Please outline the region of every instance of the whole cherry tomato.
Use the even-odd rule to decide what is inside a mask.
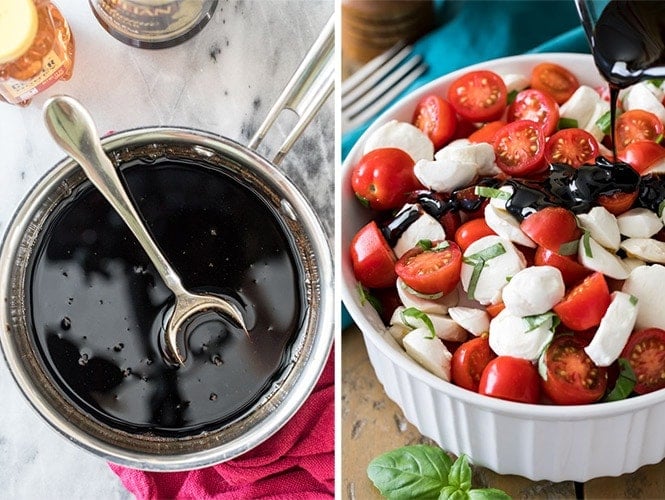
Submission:
[[[525,359],[508,356],[499,356],[488,362],[482,373],[479,384],[479,393],[497,398],[526,403],[537,403],[540,398],[540,377],[536,368],[531,362]]]
[[[371,221],[357,232],[350,245],[350,253],[355,277],[364,286],[370,288],[381,288],[394,286],[397,278],[394,268],[396,257],[377,225],[375,221]]]
[[[372,209],[381,210],[388,210],[401,207],[407,200],[411,192],[423,188],[414,174],[414,161],[405,151],[395,148],[380,148],[371,151],[364,155],[354,167],[351,176],[352,187],[358,199]]]

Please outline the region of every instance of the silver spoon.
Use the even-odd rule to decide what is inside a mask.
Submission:
[[[241,313],[235,305],[215,295],[190,293],[184,288],[178,275],[170,265],[151,237],[132,204],[114,166],[104,151],[92,118],[86,109],[76,100],[68,96],[56,96],[49,99],[44,105],[44,117],[48,130],[59,146],[77,161],[91,182],[103,195],[131,230],[145,251],[164,282],[175,296],[175,303],[171,313],[160,333],[160,344],[167,361],[180,365],[184,364],[186,353],[180,351],[177,345],[178,332],[186,321],[198,313],[205,311],[216,311],[228,317],[247,333],[247,329]]]

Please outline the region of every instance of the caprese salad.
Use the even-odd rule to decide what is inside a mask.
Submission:
[[[613,145],[607,92],[580,84],[572,71],[554,63],[540,63],[528,74],[499,74],[486,70],[470,71],[451,83],[444,95],[428,94],[416,105],[411,122],[390,121],[376,129],[364,140],[361,159],[352,167],[351,184],[358,201],[372,211],[372,220],[358,231],[348,248],[360,295],[376,307],[392,335],[412,358],[441,379],[481,394],[526,403],[583,404],[620,399],[665,388],[665,220],[665,148],[662,144],[665,116],[665,85],[658,81],[639,82],[621,94]]]

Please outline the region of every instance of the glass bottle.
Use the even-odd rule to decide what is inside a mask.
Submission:
[[[157,49],[174,46],[190,38],[204,27],[212,17],[219,0],[88,0],[93,12],[102,27],[117,39],[129,45],[140,48]]]
[[[72,75],[74,60],[74,42],[69,26],[59,9],[49,0],[0,0],[0,99],[13,104],[27,105],[34,96],[60,80],[68,80]]]

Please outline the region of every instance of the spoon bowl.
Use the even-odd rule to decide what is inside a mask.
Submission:
[[[179,276],[171,266],[151,236],[132,203],[113,164],[104,151],[92,118],[86,109],[74,98],[67,96],[56,96],[49,99],[44,106],[44,117],[48,130],[58,145],[77,161],[94,186],[98,189],[130,229],[150,259],[166,285],[174,294],[175,302],[165,326],[160,331],[160,345],[165,361],[177,365],[183,365],[187,357],[186,341],[178,342],[179,334],[187,322],[197,314],[214,311],[229,319],[248,334],[244,319],[238,306],[220,297],[210,294],[194,294],[185,289]]]

